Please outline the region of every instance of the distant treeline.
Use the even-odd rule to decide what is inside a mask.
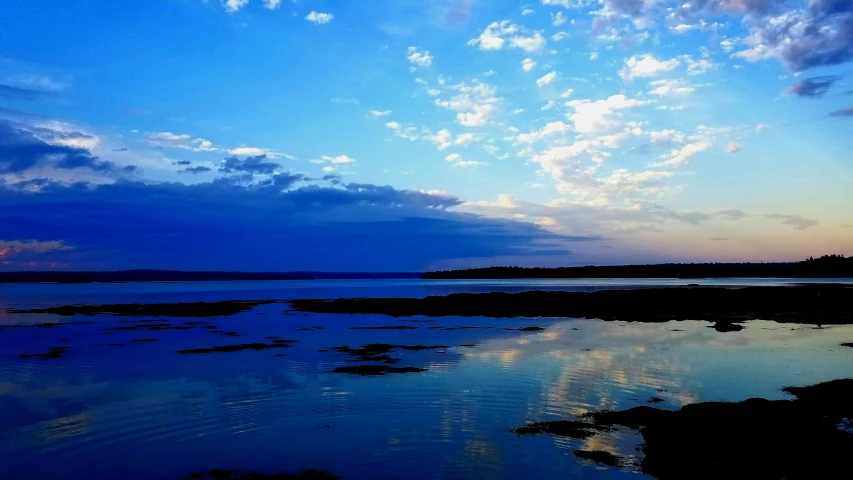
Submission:
[[[426,272],[420,277],[426,279],[449,279],[570,278],[712,278],[735,277],[820,278],[853,278],[853,257],[847,259],[842,255],[827,255],[798,262],[772,263],[720,263],[592,266],[549,268],[495,267],[460,270]]]
[[[253,280],[304,280],[327,279],[373,279],[418,278],[420,274],[416,273],[374,273],[352,272],[195,272],[164,270],[125,270],[119,271],[86,272],[82,271],[42,271],[0,272],[0,283],[98,283],[121,282],[167,282],[190,281],[230,281]]]

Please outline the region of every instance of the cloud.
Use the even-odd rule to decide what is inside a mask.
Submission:
[[[454,167],[475,167],[488,165],[486,162],[476,161],[459,160],[454,163],[453,164]]]
[[[727,146],[727,149],[728,153],[735,153],[740,152],[741,148],[740,144],[733,142]]]
[[[537,79],[536,82],[537,86],[541,87],[549,84],[556,78],[557,74],[554,70]]]
[[[48,261],[63,261],[73,269],[94,269],[161,268],[186,270],[301,271],[421,271],[446,260],[516,256],[570,255],[563,238],[528,222],[485,218],[478,215],[451,211],[462,203],[458,198],[441,191],[421,192],[376,185],[355,183],[332,185],[320,180],[294,188],[292,175],[277,186],[273,180],[242,185],[226,179],[196,184],[124,182],[101,186],[79,185],[64,187],[50,183],[35,193],[0,185],[0,219],[6,238],[59,241],[44,253]],[[5,246],[21,247],[16,242]],[[18,264],[4,267],[18,269]]]
[[[668,167],[682,167],[687,166],[695,155],[709,149],[712,145],[707,141],[699,139],[683,145],[672,150],[669,155],[664,155],[665,160],[652,163],[648,166],[655,168]]]
[[[355,159],[346,155],[331,156],[324,155],[320,158],[327,162],[334,164],[346,164],[355,162]]]
[[[534,32],[532,36],[514,36],[509,39],[511,48],[518,48],[526,52],[531,53],[540,52],[546,44],[546,41],[542,35],[538,32]]]
[[[526,8],[522,10],[522,16],[526,16],[535,14],[535,11],[529,8]]]
[[[0,98],[11,100],[24,100],[28,101],[37,100],[49,94],[49,93],[45,91],[8,85],[0,84]]]
[[[333,19],[335,15],[328,13],[323,13],[315,11],[311,11],[305,18],[307,21],[317,24],[326,24],[330,23]]]
[[[175,134],[171,132],[159,132],[146,135],[146,140],[151,144],[164,147],[185,149],[200,152],[210,152],[218,150],[211,142],[202,138],[193,138],[188,134]]]
[[[375,110],[370,110],[369,112],[372,116],[377,117],[385,116],[390,114],[393,112],[390,110],[381,111]]]
[[[648,104],[648,101],[638,100],[629,98],[624,95],[620,94],[611,96],[606,99],[594,101],[590,100],[573,100],[566,102],[566,106],[575,110],[567,116],[573,122],[574,130],[579,133],[590,134],[611,133],[620,126],[612,120],[620,111],[633,108]]]
[[[638,77],[653,77],[665,72],[670,71],[682,64],[679,60],[674,58],[669,60],[658,60],[651,54],[645,54],[643,55],[636,55],[629,58],[625,61],[624,67],[620,70],[619,74],[626,82]]]
[[[247,4],[249,0],[223,0],[223,5],[228,13],[236,13]]]
[[[264,0],[264,4],[265,8],[272,10],[280,8],[281,0]]]
[[[0,261],[8,261],[8,259],[29,254],[42,254],[59,251],[68,250],[72,248],[60,240],[38,241],[40,240],[6,240],[0,239]]]
[[[649,132],[650,142],[653,146],[669,146],[677,143],[679,144],[684,142],[685,136],[677,131],[670,129],[666,129],[659,131],[653,131]]]
[[[497,113],[500,100],[496,95],[497,88],[490,84],[474,81],[476,82],[465,82],[446,87],[455,94],[449,99],[435,99],[435,105],[457,112],[456,119],[459,124],[469,127],[482,126],[488,124]]]
[[[424,68],[429,67],[432,63],[433,58],[430,54],[430,52],[425,50],[423,52],[416,47],[410,46],[407,51],[407,58],[409,62],[413,65],[413,68]]]
[[[123,172],[128,173],[136,169],[127,167],[121,168],[112,162],[101,160],[89,150],[98,144],[98,139],[92,135],[69,129],[61,124],[30,125],[0,120],[0,174],[20,174],[38,168],[50,168],[63,170],[87,169],[95,172],[115,174]]]
[[[533,59],[529,58],[525,58],[521,63],[523,71],[528,72],[532,70],[536,65],[537,64]]]
[[[545,47],[546,41],[539,32],[535,32],[531,35],[525,36],[521,34],[522,28],[508,20],[504,20],[499,22],[494,22],[487,26],[485,30],[476,38],[469,40],[468,45],[473,46],[477,46],[482,50],[500,50],[508,43],[509,48],[518,48],[527,52],[531,53],[540,51]]]
[[[743,41],[750,47],[733,54],[750,62],[774,58],[781,60],[789,69],[798,72],[818,67],[841,64],[853,59],[853,3],[845,0],[811,0],[805,8],[778,12],[773,11],[774,2],[766,2],[763,6],[758,2],[745,2],[742,10],[746,12],[751,25],[751,33]]]
[[[229,157],[223,160],[218,170],[224,173],[246,173],[268,175],[276,172],[281,166],[276,163],[267,161],[267,156],[263,154],[260,155],[247,157],[242,159],[236,156]]]
[[[561,11],[556,12],[558,13],[552,13],[551,16],[553,26],[560,26],[566,23],[568,20],[567,16]]]
[[[395,136],[409,140],[414,141],[419,139],[417,132],[417,128],[411,125],[402,125],[398,122],[394,121],[390,121],[385,123],[386,127],[394,131]]]
[[[560,6],[566,9],[573,7],[578,6],[582,0],[541,0],[542,5],[549,6]]]
[[[341,166],[357,162],[354,158],[344,155],[331,156],[327,155],[322,155],[317,159],[311,160],[311,163],[324,164],[323,171],[328,173],[337,170]]]
[[[548,123],[540,129],[531,131],[530,133],[520,134],[516,137],[515,144],[532,144],[552,136],[560,135],[564,135],[572,131],[572,126],[562,122],[563,121],[554,121]]]
[[[681,58],[687,66],[687,73],[690,75],[700,75],[718,69],[719,65],[706,58],[694,59],[688,55],[681,56]]]
[[[834,111],[829,114],[829,116],[844,117],[853,117],[853,106],[851,106],[846,108]]]
[[[785,90],[784,94],[793,94],[800,97],[813,98],[821,97],[842,77],[836,76],[819,76],[805,79],[798,82],[792,85]]]
[[[677,96],[685,96],[690,94],[695,91],[695,87],[683,80],[662,80],[651,81],[649,84],[652,88],[648,93],[662,97]]]
[[[179,173],[183,173],[198,174],[210,172],[213,170],[211,168],[204,166],[196,166],[194,167],[189,167],[179,171]]]
[[[796,215],[775,213],[763,215],[766,218],[782,220],[783,224],[792,226],[798,230],[805,230],[820,223],[817,220],[809,219]]]

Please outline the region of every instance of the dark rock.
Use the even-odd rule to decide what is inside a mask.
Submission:
[[[295,310],[315,313],[384,314],[396,317],[423,316],[482,316],[499,318],[520,317],[559,317],[651,322],[664,322],[672,320],[703,320],[732,323],[755,319],[775,320],[779,322],[821,324],[853,324],[853,288],[837,285],[802,285],[798,286],[769,286],[734,288],[706,287],[681,287],[604,290],[589,292],[536,291],[516,293],[495,292],[478,294],[464,293],[422,298],[362,298],[329,300],[311,299],[289,301]]]
[[[179,354],[202,354],[218,352],[231,352],[247,350],[260,350],[278,348],[289,348],[297,340],[276,340],[275,342],[270,344],[260,343],[252,343],[231,345],[217,346],[205,348],[182,350],[178,351]]]

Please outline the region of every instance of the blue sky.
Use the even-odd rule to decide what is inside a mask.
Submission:
[[[264,270],[409,270],[501,264],[558,265],[686,261],[790,260],[828,252],[853,254],[853,156],[853,88],[850,77],[853,54],[853,2],[838,0],[659,0],[423,1],[195,0],[150,2],[50,1],[26,0],[0,3],[0,269],[166,268]]]

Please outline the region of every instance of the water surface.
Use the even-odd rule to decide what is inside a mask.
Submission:
[[[585,440],[546,437],[516,437],[507,430],[534,420],[566,418],[600,408],[621,409],[644,404],[654,396],[664,400],[654,406],[667,409],[698,401],[788,397],[779,388],[852,376],[853,349],[838,344],[853,341],[853,326],[822,328],[753,320],[742,332],[719,333],[702,320],[649,324],[573,319],[410,318],[401,320],[375,315],[284,314],[287,304],[270,304],[228,318],[166,319],[173,324],[199,320],[240,335],[231,338],[197,326],[186,330],[140,331],[106,330],[133,319],[106,316],[62,317],[0,313],[0,326],[54,321],[95,323],[55,327],[0,329],[0,475],[4,478],[131,478],[144,471],[147,478],[176,479],[194,471],[225,467],[272,472],[327,468],[349,479],[442,478],[479,479],[542,478],[647,478],[631,471],[605,468],[575,458],[570,452],[580,446],[631,455],[639,440],[637,434],[621,432]],[[0,285],[0,305],[3,309],[75,303],[112,303],[388,296],[420,296],[450,293],[542,289],[584,290],[686,284],[676,280],[582,280],[462,281],[397,281],[234,282],[86,285]],[[366,377],[329,373],[351,358],[322,350],[341,345],[376,343],[445,345],[449,348],[396,353],[401,365],[425,368],[427,372]],[[267,336],[298,340],[292,348],[179,356],[177,350],[253,342],[269,342]],[[71,348],[66,356],[53,360],[21,359],[17,354],[45,352],[58,345]],[[785,283],[789,280],[718,280],[689,282],[721,285]],[[416,330],[349,330],[349,326],[412,325]],[[536,334],[503,329],[532,325],[547,327]],[[153,343],[131,341],[156,337]],[[319,325],[323,330],[298,330]],[[463,326],[484,328],[443,330]]]

